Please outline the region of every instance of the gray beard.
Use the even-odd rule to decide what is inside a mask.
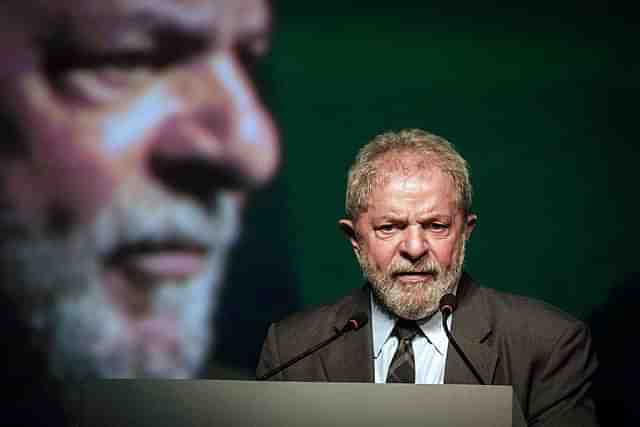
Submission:
[[[191,201],[174,199],[159,191],[148,190],[134,203],[131,195],[123,194],[88,227],[78,227],[63,234],[25,228],[25,233],[5,240],[0,244],[0,262],[7,277],[3,278],[2,291],[14,301],[31,332],[30,341],[46,355],[49,372],[55,377],[62,379],[154,377],[161,378],[192,378],[201,367],[213,340],[211,322],[229,250],[237,235],[237,207],[232,199],[218,194],[215,211],[209,216]],[[170,312],[174,321],[176,345],[169,351],[163,348],[159,350],[145,344],[139,335],[134,334],[122,315],[109,299],[102,283],[103,273],[102,255],[105,248],[119,242],[149,236],[159,230],[166,235],[191,235],[195,233],[210,243],[211,249],[205,270],[192,279],[175,283],[165,283],[152,289],[150,319],[159,321]]]
[[[449,269],[445,269],[430,257],[424,257],[417,263],[413,264],[402,258],[395,259],[384,272],[376,268],[366,251],[362,252],[359,261],[364,277],[370,283],[374,297],[379,305],[398,317],[411,320],[419,320],[429,317],[438,310],[440,299],[455,288],[462,274],[466,243],[464,237],[461,237],[458,247],[457,256],[452,265]],[[409,286],[393,279],[393,273],[398,271],[407,272],[414,271],[429,272],[434,275],[433,280],[413,284]]]

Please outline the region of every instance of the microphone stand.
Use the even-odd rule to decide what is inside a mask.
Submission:
[[[473,374],[480,385],[486,385],[485,383],[471,362],[459,346],[453,337],[448,327],[447,322],[448,316],[452,313],[450,307],[445,307],[442,311],[442,325],[445,332],[450,342],[458,354],[469,368]]]
[[[286,369],[300,360],[306,357],[332,342],[347,332],[359,329],[367,323],[367,316],[362,313],[358,313],[349,320],[342,329],[335,328],[336,330],[335,334],[317,344],[300,354],[283,364],[267,372],[255,380],[259,381],[264,381]]]

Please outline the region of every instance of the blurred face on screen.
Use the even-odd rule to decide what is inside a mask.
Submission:
[[[31,331],[33,344],[46,352],[50,371],[59,378],[156,376],[161,377],[188,377],[196,374],[212,341],[209,325],[228,251],[238,233],[239,216],[246,191],[267,181],[278,168],[278,142],[270,117],[259,101],[240,59],[263,53],[269,28],[268,10],[261,0],[70,0],[64,1],[6,0],[1,45],[4,64],[0,65],[0,162],[0,265],[2,294],[15,305]]]

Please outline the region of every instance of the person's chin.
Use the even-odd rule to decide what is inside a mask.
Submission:
[[[200,368],[204,360],[208,346],[208,325],[200,325],[198,331],[192,330],[187,331],[175,318],[163,314],[146,316],[138,320],[134,324],[125,322],[114,322],[116,334],[107,333],[96,341],[97,346],[84,349],[92,355],[89,364],[89,376],[100,378],[188,378],[193,377]]]
[[[134,318],[129,317],[125,322],[129,337],[128,350],[132,355],[129,359],[134,362],[130,368],[132,377],[185,378],[194,376],[203,362],[211,340],[209,323],[211,308],[211,289],[214,285],[211,275],[200,274],[174,283],[175,278],[162,277],[153,307]]]
[[[145,282],[139,276],[133,284],[126,274],[112,270],[98,276],[93,283],[95,288],[76,301],[69,301],[62,308],[58,332],[57,355],[51,355],[57,359],[56,376],[66,378],[189,378],[195,376],[201,368],[212,340],[210,322],[213,288],[217,287],[219,280],[218,268],[207,261],[205,268],[185,277],[154,276],[152,280]],[[151,292],[152,296],[122,291],[138,289],[142,292]],[[126,304],[117,298],[129,298]]]
[[[401,317],[412,320],[418,320],[429,316],[437,310],[439,301],[439,294],[438,289],[434,286],[435,282],[435,278],[431,275],[425,275],[416,278],[412,277],[408,280],[402,280],[394,277],[393,286],[389,291],[388,301],[392,312]]]

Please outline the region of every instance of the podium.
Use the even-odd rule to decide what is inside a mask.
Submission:
[[[283,382],[229,381],[215,380],[98,380],[78,384],[74,413],[78,427],[175,427],[233,426],[278,427],[298,426],[303,427],[338,426],[363,427],[417,425],[435,427],[447,426],[464,427],[497,427],[526,426],[511,386],[448,385]]]

